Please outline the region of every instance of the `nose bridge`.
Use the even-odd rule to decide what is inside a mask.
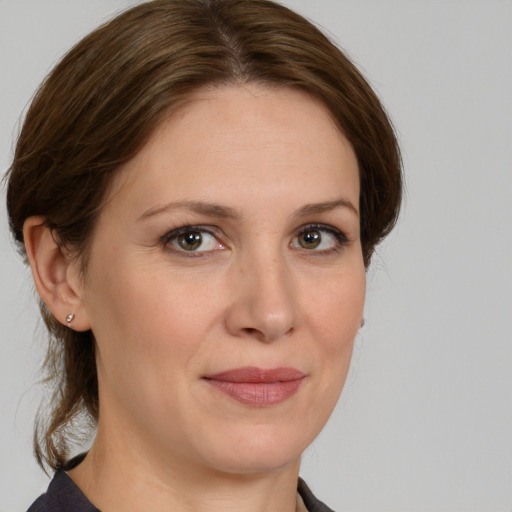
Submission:
[[[297,321],[297,313],[293,290],[293,279],[285,257],[277,244],[268,242],[244,251],[237,263],[236,276],[236,292],[233,297],[233,302],[230,321],[231,329],[238,335],[255,337],[263,341],[272,341],[292,331]]]

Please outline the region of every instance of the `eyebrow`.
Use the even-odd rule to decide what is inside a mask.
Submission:
[[[137,220],[138,223],[159,214],[181,209],[187,210],[196,213],[219,218],[239,219],[242,215],[233,208],[203,201],[195,201],[184,200],[169,203],[165,205],[153,207],[143,213]],[[355,206],[348,200],[344,198],[339,198],[334,200],[324,202],[307,204],[297,210],[292,216],[299,217],[331,211],[338,208],[346,208],[350,210],[359,217],[359,212]]]
[[[352,202],[347,199],[343,198],[339,198],[334,200],[324,202],[308,204],[304,206],[299,209],[294,213],[294,217],[301,217],[313,214],[317,214],[325,212],[331,211],[338,208],[346,208],[353,212],[357,216],[359,216],[359,212]]]
[[[196,213],[219,218],[239,218],[240,214],[234,209],[229,207],[201,201],[191,201],[186,200],[180,201],[172,202],[162,206],[158,206],[151,208],[143,213],[136,221],[139,222],[159,214],[168,212],[179,209],[187,210]]]

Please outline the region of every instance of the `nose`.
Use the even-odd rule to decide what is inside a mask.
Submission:
[[[252,258],[239,265],[233,270],[232,281],[232,299],[226,315],[226,323],[228,331],[234,336],[254,339],[265,342],[272,342],[292,333],[297,328],[298,316],[292,276],[283,259],[278,256],[270,258]]]

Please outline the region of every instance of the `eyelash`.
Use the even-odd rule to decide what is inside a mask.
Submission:
[[[317,251],[305,249],[304,250],[310,253],[316,253],[316,255],[328,255],[334,252],[338,252],[346,246],[349,242],[349,240],[345,233],[338,229],[332,226],[323,224],[308,224],[300,229],[296,236],[297,237],[313,231],[325,232],[333,236],[335,240],[336,247],[325,250],[317,250]]]
[[[172,230],[166,233],[161,239],[161,244],[171,252],[188,257],[204,257],[216,251],[207,250],[205,251],[189,251],[173,247],[169,247],[172,241],[182,235],[193,232],[206,233],[217,240],[219,245],[223,246],[222,238],[220,230],[209,227],[198,225],[187,225]],[[295,240],[309,232],[317,231],[327,233],[335,238],[335,247],[322,250],[309,249],[297,247],[298,250],[302,250],[311,255],[328,255],[341,250],[349,243],[348,237],[340,230],[329,225],[314,223],[316,224],[308,224],[300,228],[293,239]]]
[[[161,240],[164,247],[170,252],[188,257],[204,257],[213,251],[187,251],[183,249],[181,250],[175,247],[170,246],[173,239],[177,239],[181,235],[195,232],[206,233],[218,241],[219,245],[223,246],[223,242],[219,241],[222,237],[219,230],[204,226],[198,225],[187,225],[172,230],[166,233]]]

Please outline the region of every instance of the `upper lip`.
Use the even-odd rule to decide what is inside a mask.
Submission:
[[[292,367],[284,367],[269,369],[263,369],[251,366],[246,366],[225,371],[205,376],[204,379],[238,383],[271,383],[291,381],[297,380],[305,377],[304,373]]]

